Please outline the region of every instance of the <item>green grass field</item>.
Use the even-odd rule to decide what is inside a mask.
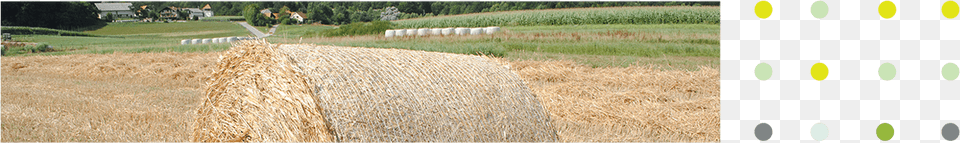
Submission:
[[[83,32],[98,35],[105,35],[109,37],[58,36],[52,35],[14,35],[15,39],[19,41],[40,43],[47,44],[53,47],[54,51],[50,52],[34,53],[25,53],[7,56],[54,55],[85,53],[142,52],[199,52],[220,51],[228,48],[230,44],[180,45],[180,41],[184,39],[195,39],[250,35],[249,31],[246,31],[241,25],[231,22],[184,22],[182,23],[112,23],[98,30]]]

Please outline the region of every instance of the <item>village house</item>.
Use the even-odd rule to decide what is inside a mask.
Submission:
[[[98,15],[98,18],[103,18],[108,13],[110,13],[116,17],[133,17],[136,15],[132,9],[131,10],[132,3],[95,3],[95,6],[101,11]]]
[[[295,19],[299,22],[302,23],[304,20],[306,16],[301,12],[292,12],[290,17],[291,19]]]

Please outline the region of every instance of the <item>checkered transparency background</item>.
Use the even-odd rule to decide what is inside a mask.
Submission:
[[[941,76],[941,69],[947,62],[960,63],[960,18],[948,19],[941,15],[941,6],[947,0],[891,0],[897,7],[896,15],[889,19],[882,18],[878,13],[878,7],[883,0],[823,0],[830,9],[826,17],[817,20],[811,13],[811,5],[818,0],[768,0],[774,10],[767,19],[759,19],[754,12],[754,6],[761,0],[721,0],[721,142],[760,142],[754,134],[754,128],[761,123],[768,123],[773,129],[773,136],[767,142],[815,142],[810,133],[814,124],[823,123],[829,128],[829,135],[823,142],[948,142],[941,137],[940,129],[947,123],[960,123],[960,81],[948,81]],[[879,141],[875,130],[880,123],[890,123],[894,128],[895,134],[890,141]],[[826,64],[829,69],[829,76],[823,81],[813,80],[810,71],[812,65],[819,62]],[[758,80],[753,69],[760,63],[767,63],[774,69],[771,78],[765,81]],[[896,77],[888,81],[879,79],[878,70],[882,63],[890,63],[896,67]]]

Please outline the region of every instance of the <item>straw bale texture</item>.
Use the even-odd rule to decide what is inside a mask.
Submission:
[[[477,56],[407,50],[305,45],[274,45],[261,41],[241,42],[224,54],[207,83],[205,99],[197,113],[198,117],[192,141],[334,141],[348,142],[419,141],[557,141],[558,137],[549,116],[536,97],[517,74],[504,67],[494,59]]]
[[[385,37],[392,37],[394,34],[395,36],[395,34],[394,30],[386,30],[385,33]]]
[[[301,142],[307,141],[311,142],[332,141],[332,137],[328,130],[312,95],[314,89],[308,86],[302,79],[306,78],[287,56],[277,50],[275,45],[269,45],[262,41],[251,41],[240,42],[222,55],[218,61],[214,72],[206,82],[203,99],[197,111],[197,118],[191,140],[205,142],[238,141],[247,141],[260,142],[264,141]]]

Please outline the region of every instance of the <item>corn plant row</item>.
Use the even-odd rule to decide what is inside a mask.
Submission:
[[[245,40],[255,40],[259,38],[251,37],[218,37],[220,38],[216,38],[196,39],[185,39],[180,41],[181,45],[198,44],[208,44],[227,43],[231,43],[236,41]]]
[[[485,27],[465,28],[461,27],[455,28],[450,27],[446,28],[430,28],[408,29],[402,29],[386,30],[384,37],[392,37],[415,36],[435,36],[458,35],[477,35],[486,34],[488,35],[493,34],[499,31],[501,27],[490,26],[492,27]]]
[[[498,26],[527,26],[550,25],[571,25],[594,24],[719,24],[720,20],[720,11],[719,7],[618,7],[614,8],[597,8],[542,10],[501,12],[485,14],[474,14],[440,17],[412,19],[395,21],[400,27],[405,28],[444,27],[475,27]]]

